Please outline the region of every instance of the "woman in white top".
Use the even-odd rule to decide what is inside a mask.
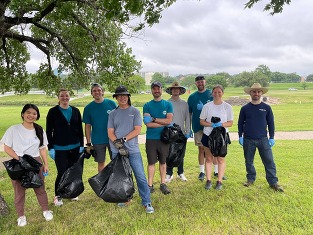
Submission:
[[[208,143],[208,136],[212,133],[213,128],[221,126],[225,128],[228,133],[228,127],[231,127],[233,123],[233,111],[231,105],[223,101],[222,98],[224,91],[223,87],[221,85],[217,85],[212,88],[213,101],[210,102],[204,105],[200,115],[200,124],[204,127],[202,140],[201,140],[204,147],[206,160],[205,164],[207,181],[206,182],[205,189],[209,190],[212,186],[211,179],[213,156],[209,148]],[[216,184],[216,189],[221,191],[222,187],[222,182],[225,171],[226,164],[225,162],[225,158],[221,156],[216,156],[218,163],[218,180]],[[217,123],[211,123],[211,117],[219,117],[221,121]]]
[[[48,165],[46,149],[48,143],[46,134],[42,127],[34,122],[40,119],[40,114],[37,106],[33,104],[26,104],[21,111],[21,115],[23,122],[20,124],[14,125],[8,128],[0,142],[4,144],[4,150],[8,155],[17,160],[25,154],[32,156],[32,157],[43,165],[40,169],[39,175],[43,183],[41,187],[34,189],[37,199],[42,209],[45,220],[49,221],[53,219],[53,215],[51,211],[48,210],[48,200],[45,188],[43,174],[48,174]],[[27,223],[24,213],[25,195],[26,188],[24,188],[19,180],[12,180],[15,195],[14,202],[18,218],[18,226],[25,226]]]

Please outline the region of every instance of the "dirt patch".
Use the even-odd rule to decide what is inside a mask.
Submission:
[[[226,102],[233,106],[242,106],[250,102],[250,99],[248,98],[242,98],[238,96],[232,96],[234,97],[230,97],[226,100],[224,101]],[[273,97],[269,97],[266,96],[262,97],[262,101],[270,105],[274,104],[278,104],[280,103],[278,98]]]

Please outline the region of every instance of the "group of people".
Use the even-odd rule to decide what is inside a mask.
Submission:
[[[55,182],[55,189],[54,206],[63,206],[63,201],[57,190],[61,178],[65,171],[76,163],[79,156],[84,150],[83,122],[85,127],[86,146],[94,149],[94,159],[98,164],[98,172],[104,169],[107,151],[112,161],[118,154],[127,155],[136,180],[141,201],[147,213],[155,213],[151,203],[151,195],[155,190],[154,186],[155,164],[159,161],[160,183],[160,191],[166,195],[171,192],[167,184],[173,180],[173,167],[166,167],[166,159],[169,154],[169,144],[161,141],[161,132],[165,126],[170,127],[175,123],[179,125],[186,138],[194,137],[195,144],[198,148],[198,159],[200,172],[198,179],[203,181],[206,176],[205,190],[209,190],[212,186],[212,165],[214,165],[214,174],[217,178],[215,189],[221,191],[225,178],[225,156],[213,156],[208,144],[208,140],[213,129],[222,126],[228,134],[228,128],[233,125],[233,111],[231,106],[222,99],[225,89],[220,85],[213,86],[212,92],[206,88],[206,82],[204,76],[196,76],[195,81],[197,91],[190,95],[187,102],[179,97],[187,91],[177,81],[165,90],[172,97],[166,101],[162,97],[162,84],[156,81],[151,84],[151,92],[154,98],[143,106],[143,118],[138,109],[131,105],[131,95],[125,86],[118,86],[113,95],[117,102],[104,98],[104,89],[100,84],[96,83],[91,86],[91,94],[94,100],[84,108],[83,117],[77,108],[69,104],[70,98],[70,92],[65,89],[61,89],[58,94],[58,104],[49,110],[46,120],[46,131],[39,125],[34,122],[40,119],[39,108],[33,104],[26,104],[21,111],[22,124],[13,125],[5,133],[1,140],[4,145],[4,151],[13,158],[17,160],[25,154],[32,156],[39,162],[43,163],[39,174],[44,185],[34,190],[46,221],[53,220],[53,213],[48,208],[48,200],[43,177],[49,173],[46,147],[50,156],[55,162],[57,170],[57,176]],[[251,96],[251,102],[241,108],[238,123],[239,144],[243,146],[247,175],[246,187],[252,186],[256,178],[256,172],[254,166],[254,156],[257,148],[265,168],[267,181],[272,189],[282,192],[284,191],[277,183],[276,169],[271,148],[274,146],[274,117],[270,106],[261,101],[261,96],[266,93],[268,89],[255,82],[251,87],[247,87],[243,90]],[[18,226],[25,226],[27,222],[24,212],[25,196],[25,189],[18,180],[12,180],[15,195],[14,202],[18,216]],[[138,141],[138,137],[141,131],[143,121],[147,128],[145,146],[148,164],[147,168],[148,178],[146,178]],[[177,175],[180,180],[187,181],[184,171],[184,160],[177,168]],[[130,202],[117,204],[122,207],[127,206]],[[212,121],[216,117],[220,119],[217,123]],[[226,145],[230,143],[227,138]]]

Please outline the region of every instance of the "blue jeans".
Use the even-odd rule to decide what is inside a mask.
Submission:
[[[244,142],[243,145],[245,161],[247,174],[247,180],[250,181],[254,182],[256,178],[256,171],[254,165],[254,158],[256,150],[256,147],[258,150],[265,169],[267,182],[270,184],[268,185],[273,185],[277,183],[278,182],[278,178],[276,176],[276,166],[273,157],[272,150],[268,142],[268,137],[263,137],[265,138],[257,139],[250,139],[244,138]]]
[[[183,167],[184,163],[184,159],[179,166],[177,168],[177,174],[179,175],[184,173],[184,169]],[[173,173],[173,167],[167,167],[166,174],[171,176]]]
[[[129,154],[129,159],[130,165],[133,171],[134,175],[136,179],[139,194],[142,200],[142,205],[146,205],[150,203],[151,203],[150,194],[150,192],[145,174],[143,165],[141,153],[139,152],[137,153]],[[112,159],[114,159],[117,155],[117,153],[112,153]]]

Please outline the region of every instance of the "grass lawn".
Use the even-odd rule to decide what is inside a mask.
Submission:
[[[130,206],[126,208],[118,208],[115,204],[107,203],[97,197],[90,187],[87,180],[96,173],[96,164],[90,159],[85,161],[84,174],[85,190],[77,203],[64,199],[64,206],[58,209],[51,204],[54,194],[54,181],[56,174],[54,162],[49,158],[50,173],[46,180],[46,187],[49,199],[50,208],[54,213],[54,221],[45,222],[33,191],[28,188],[25,211],[29,224],[23,228],[17,228],[16,223],[16,215],[13,200],[13,189],[9,178],[5,171],[0,172],[0,189],[9,206],[11,211],[10,215],[0,218],[0,228],[1,234],[154,234],[307,234],[313,234],[312,218],[313,210],[311,179],[313,175],[311,168],[313,157],[311,153],[313,149],[312,141],[277,141],[273,150],[277,167],[277,174],[281,185],[285,188],[285,193],[278,193],[270,189],[265,179],[265,174],[263,166],[257,153],[255,163],[257,171],[257,179],[254,185],[248,188],[242,185],[245,180],[245,169],[242,148],[236,143],[231,144],[226,158],[227,165],[226,174],[228,178],[224,183],[224,188],[220,192],[213,189],[206,191],[203,183],[197,179],[198,174],[197,151],[193,143],[188,143],[185,161],[185,174],[189,181],[185,182],[176,179],[169,184],[172,194],[164,196],[158,189],[159,183],[159,173],[156,171],[154,183],[157,190],[152,195],[152,202],[155,209],[155,214],[146,214],[143,208],[140,204],[141,200],[137,190]],[[144,163],[146,167],[146,157],[143,144],[141,147]]]

